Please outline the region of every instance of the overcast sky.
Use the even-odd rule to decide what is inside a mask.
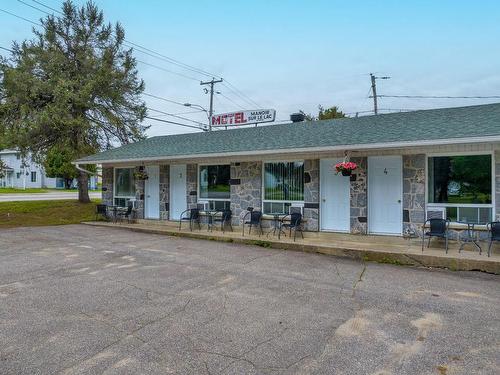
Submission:
[[[378,94],[472,96],[500,95],[500,1],[493,0],[363,1],[300,1],[270,0],[224,1],[98,0],[98,4],[104,11],[106,20],[113,22],[119,21],[125,28],[127,39],[182,62],[224,77],[259,106],[243,100],[224,85],[217,85],[215,113],[240,109],[273,108],[277,110],[277,120],[286,120],[292,112],[300,110],[316,114],[318,103],[326,107],[336,105],[348,113],[372,110],[372,99],[368,98],[370,86],[369,72],[392,77],[378,83]],[[135,55],[139,60],[158,66],[164,71],[139,62],[138,69],[146,84],[146,92],[179,102],[191,102],[207,107],[209,99],[197,81],[208,77],[136,51]],[[378,106],[383,109],[408,110],[499,102],[500,99],[398,99],[381,98]],[[0,11],[0,46],[8,48],[13,40],[19,41],[31,37],[31,24]],[[15,0],[0,0],[0,8],[34,21],[45,15]],[[189,132],[193,129],[146,120],[152,126],[148,135],[157,135]],[[149,107],[172,113],[187,112],[191,109],[152,98],[145,98]],[[207,121],[202,113],[190,113],[183,116],[199,121]],[[60,8],[60,0],[36,0],[52,7]],[[153,116],[174,120],[170,117],[151,112]],[[165,71],[173,71],[191,77],[186,78]],[[22,1],[46,10],[30,0]]]

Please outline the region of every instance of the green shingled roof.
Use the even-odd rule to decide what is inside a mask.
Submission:
[[[136,160],[156,158],[167,159],[171,157],[194,157],[198,155],[218,155],[226,153],[246,153],[250,155],[256,151],[281,151],[317,147],[332,147],[388,143],[451,140],[460,138],[500,136],[500,103],[492,104],[453,108],[438,109],[351,118],[240,128],[228,130],[152,137],[147,139],[83,158],[77,161],[94,163],[127,160]]]

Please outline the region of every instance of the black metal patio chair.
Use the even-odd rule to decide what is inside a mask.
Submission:
[[[133,215],[133,203],[131,202],[129,202],[126,210],[117,210],[116,213],[117,217],[120,219],[120,223],[121,222],[126,219],[127,219],[127,223],[130,223]]]
[[[302,214],[299,212],[293,212],[288,215],[284,216],[281,220],[280,227],[284,229],[284,230],[288,229],[290,238],[292,234],[292,229],[294,233],[294,242],[296,239],[296,234],[298,230],[301,234],[303,240],[304,236],[303,235],[303,231]],[[278,231],[278,240],[280,237],[281,231]],[[284,222],[289,221],[290,222]]]
[[[197,208],[191,208],[182,212],[180,216],[179,225],[179,230],[181,230],[181,226],[183,221],[188,221],[190,230],[191,232],[193,229],[193,223],[197,224],[199,229],[201,229],[200,212],[201,211]]]
[[[495,240],[500,242],[500,221],[495,221],[497,222],[492,222],[487,224],[488,231],[490,232],[489,244],[488,249],[488,257],[490,257],[492,244]]]
[[[231,231],[233,231],[232,222],[232,212],[230,209],[226,209],[222,211],[220,216],[216,215],[212,218],[214,224],[220,222],[221,224],[221,231],[224,232],[227,225],[230,227]],[[212,228],[210,229],[213,229],[213,225]]]
[[[95,221],[97,221],[100,214],[104,219],[108,220],[107,213],[107,205],[105,204],[98,204],[96,205],[95,216]]]
[[[248,212],[243,216],[242,225],[243,229],[242,234],[244,237],[244,233],[245,225],[249,225],[249,230],[248,234],[251,234],[251,230],[253,226],[259,228],[260,232],[259,231],[259,236],[263,234],[263,230],[261,220],[262,222],[262,213],[261,211],[253,210],[252,208],[251,212],[249,209]],[[248,220],[247,221],[248,215],[250,220]]]
[[[446,253],[448,253],[449,226],[450,222],[451,221],[439,218],[431,218],[426,220],[423,227],[422,240],[422,253],[424,250],[424,246],[425,238],[428,237],[428,241],[427,248],[429,248],[431,239],[432,237],[436,237],[445,239],[445,245]],[[426,226],[427,228],[427,223],[429,223],[429,231],[425,231]]]

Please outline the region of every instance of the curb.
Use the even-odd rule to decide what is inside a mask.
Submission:
[[[82,224],[86,225],[120,229],[124,229],[141,233],[148,233],[188,238],[258,246],[268,248],[315,253],[340,257],[361,261],[366,261],[399,265],[438,268],[443,268],[455,271],[478,271],[495,274],[500,274],[500,261],[488,261],[461,258],[445,257],[424,254],[408,254],[366,249],[356,249],[344,247],[315,245],[299,243],[280,242],[266,239],[260,240],[250,238],[238,237],[227,237],[216,234],[205,234],[193,232],[180,232],[166,228],[159,229],[151,228],[144,228],[124,225],[120,226],[109,225],[105,223],[89,222],[83,222]]]

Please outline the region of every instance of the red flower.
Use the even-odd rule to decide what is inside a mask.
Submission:
[[[335,165],[336,172],[339,173],[343,171],[344,170],[352,171],[356,169],[357,169],[357,164],[353,162],[340,162]]]

